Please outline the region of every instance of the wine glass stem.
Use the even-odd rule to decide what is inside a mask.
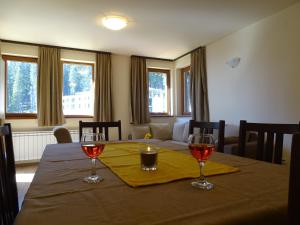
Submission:
[[[200,171],[200,175],[199,180],[201,181],[205,181],[205,177],[203,173],[203,168],[205,164],[205,162],[204,161],[200,161],[199,163]]]
[[[92,167],[91,174],[92,176],[96,175],[96,159],[94,158],[90,159],[92,160]]]

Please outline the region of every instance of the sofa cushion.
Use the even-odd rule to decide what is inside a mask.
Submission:
[[[257,141],[258,136],[256,132],[246,132],[246,142],[250,142]]]
[[[239,142],[239,138],[235,136],[228,136],[230,137],[225,137],[224,140],[224,145],[233,144],[235,144]]]
[[[253,142],[247,142],[245,146],[245,155],[244,157],[255,159],[256,159],[256,152],[257,142],[255,141]],[[238,155],[239,150],[239,146],[236,142],[235,144],[229,144],[224,146],[224,153],[236,155]]]
[[[183,142],[184,137],[183,136],[184,129],[185,125],[185,123],[176,122],[174,125],[173,129],[172,140],[176,141]]]
[[[234,124],[226,124],[225,127],[225,132],[224,136],[227,137],[239,136],[239,126],[238,126]]]
[[[150,129],[149,125],[140,125],[136,126],[133,126],[132,129],[132,138],[135,139],[144,139],[146,133],[150,133]]]
[[[186,143],[188,142],[189,130],[189,122],[186,122],[184,127],[183,134],[183,142],[187,142]]]
[[[166,123],[159,123],[155,124],[150,124],[151,131],[153,138],[164,140],[168,140],[172,139],[172,131],[170,125]]]

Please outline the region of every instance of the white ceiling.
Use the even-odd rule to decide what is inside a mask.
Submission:
[[[239,29],[281,10],[298,1],[299,0],[25,0],[0,0],[0,38],[11,40],[78,48],[107,51],[119,54],[129,55],[133,54],[147,56],[173,59],[201,45],[206,45]],[[122,15],[129,18],[129,25],[126,29],[119,31],[111,31],[98,24],[98,19],[110,14]]]

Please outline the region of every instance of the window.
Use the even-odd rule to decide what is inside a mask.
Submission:
[[[191,106],[190,89],[191,76],[190,73],[190,67],[185,67],[187,68],[183,68],[181,72],[182,76],[181,74],[182,80],[181,79],[182,87],[182,114],[185,115],[190,115],[191,113]]]
[[[94,103],[94,92],[93,83],[94,65],[92,64],[71,62],[63,62],[63,76],[64,80],[63,87],[63,112],[66,117],[83,117],[87,116],[89,117],[93,116],[94,111],[93,107]]]
[[[3,58],[5,62],[6,88],[6,105],[5,103],[6,118],[36,118],[37,108],[37,59],[35,58],[21,57],[4,55]]]
[[[170,112],[170,71],[168,70],[156,69],[151,68],[149,69],[148,70],[148,77],[149,99],[149,112],[154,115],[154,114],[161,115],[168,115]]]

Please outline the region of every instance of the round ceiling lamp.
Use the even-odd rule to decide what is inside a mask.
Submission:
[[[104,17],[102,20],[103,25],[107,28],[113,30],[120,30],[126,27],[127,25],[127,19],[123,18],[125,17],[115,16],[106,16],[108,17]]]

